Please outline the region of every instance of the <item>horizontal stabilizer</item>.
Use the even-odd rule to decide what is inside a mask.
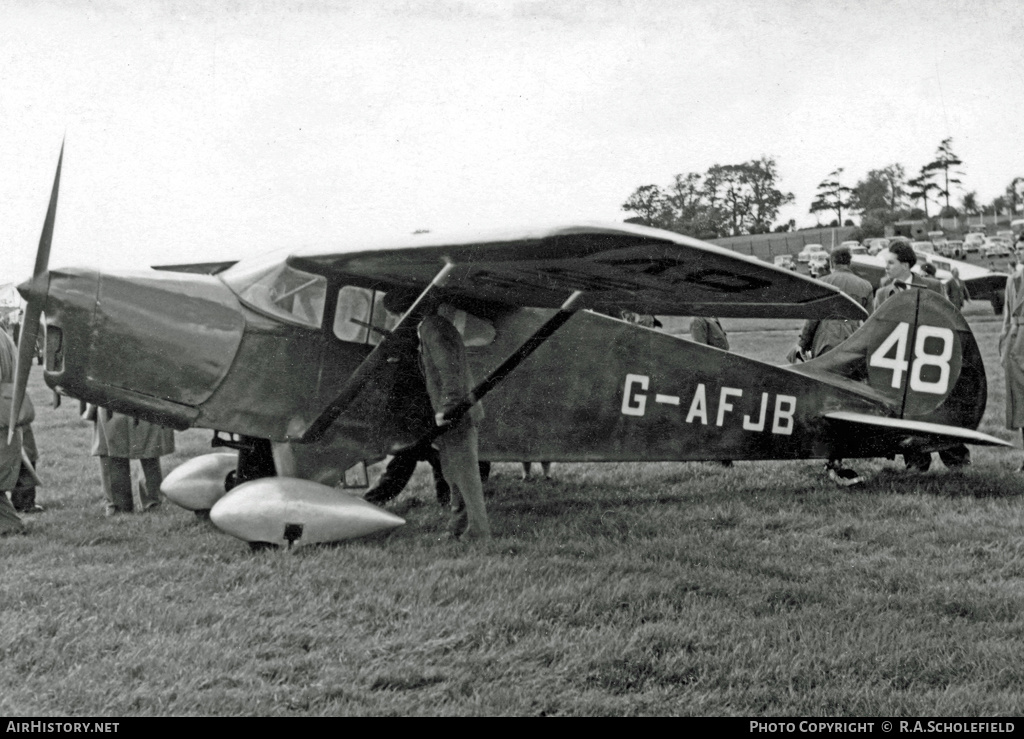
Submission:
[[[887,417],[883,417],[844,411],[837,411],[823,414],[830,421],[848,424],[862,432],[867,431],[874,433],[889,433],[907,436],[924,437],[934,441],[946,441],[979,445],[1013,447],[1011,443],[977,431],[955,426]]]

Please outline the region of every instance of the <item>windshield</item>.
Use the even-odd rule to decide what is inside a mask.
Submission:
[[[220,275],[225,284],[245,303],[256,310],[287,321],[319,329],[322,323],[327,284],[326,278],[294,268],[286,264],[283,255],[279,252],[241,262]]]

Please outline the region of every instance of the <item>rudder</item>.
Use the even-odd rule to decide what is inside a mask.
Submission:
[[[967,428],[976,428],[984,411],[987,393],[984,368],[976,341],[965,319],[947,299],[931,290],[911,288],[891,296],[867,320],[861,328],[835,350],[810,363],[808,369],[839,374],[850,379],[864,381],[892,405],[896,417],[956,425]]]

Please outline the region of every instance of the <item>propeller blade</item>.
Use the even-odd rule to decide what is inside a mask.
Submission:
[[[37,251],[31,284],[28,291],[26,310],[22,322],[14,380],[13,396],[8,428],[8,444],[12,441],[14,432],[26,391],[29,372],[39,330],[39,324],[47,292],[47,272],[55,220],[64,148],[63,140],[61,148],[47,211]]]
[[[47,270],[52,242],[52,237],[55,219],[64,148],[64,141],[62,143],[49,203],[38,248],[32,277],[37,278]]]

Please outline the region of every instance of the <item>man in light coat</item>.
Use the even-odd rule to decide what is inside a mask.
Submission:
[[[1024,332],[1020,329],[1024,321],[1024,271],[1019,267],[1007,280],[1005,294],[1003,325],[999,340],[999,352],[1005,376],[1006,390],[1005,412],[1006,426],[1010,430],[1021,428],[1024,435]],[[1024,471],[1023,463],[1018,471]]]
[[[131,513],[134,509],[130,466],[132,458],[140,461],[146,481],[139,486],[140,504],[144,512],[160,506],[162,475],[160,457],[174,452],[174,437],[171,429],[98,407],[89,405],[83,414],[86,419],[94,421],[93,443],[91,453],[100,459],[101,481],[106,501],[106,516],[112,516],[121,513]]]

